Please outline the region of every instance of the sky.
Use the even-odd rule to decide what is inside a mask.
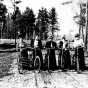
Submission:
[[[77,25],[73,19],[73,15],[74,16],[77,14],[75,13],[79,14],[80,9],[78,4],[76,3],[79,3],[80,0],[21,0],[22,2],[21,3],[17,5],[20,9],[22,13],[24,11],[28,5],[29,8],[32,8],[35,14],[37,15],[38,14],[38,10],[42,8],[40,7],[44,7],[48,9],[46,10],[50,11],[51,8],[54,7],[56,8],[57,14],[59,19],[58,20],[59,24],[58,25],[60,28],[62,36],[64,34],[69,34],[67,33],[71,30],[75,31],[72,33],[74,34],[78,32],[79,25]],[[10,9],[8,11],[10,13],[14,11],[12,8],[10,8],[8,7],[12,7],[12,3],[11,0],[4,0],[4,2],[3,0],[4,3],[7,7],[8,8]],[[66,5],[62,5],[60,4],[67,1],[72,1],[72,3]],[[12,0],[13,1],[15,0]]]

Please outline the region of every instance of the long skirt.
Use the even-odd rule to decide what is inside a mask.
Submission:
[[[50,68],[51,70],[55,70],[56,68],[56,61],[55,54],[55,50],[50,50],[50,53],[48,49],[46,56],[44,57],[47,58],[49,54],[49,62]],[[47,64],[48,64],[48,63],[47,62]]]
[[[63,69],[67,69],[67,68],[71,69],[71,61],[70,54],[69,50],[63,50]]]
[[[79,48],[78,50],[78,54],[79,64],[79,68],[81,69],[85,69],[85,61],[84,56],[84,52],[83,48]],[[75,56],[77,59],[77,49],[75,49]]]

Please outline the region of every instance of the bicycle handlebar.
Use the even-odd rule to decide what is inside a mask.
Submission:
[[[38,49],[43,50],[41,49],[52,50],[65,50],[63,49],[72,50],[82,48],[84,47],[80,47],[70,48],[43,48],[33,47],[35,48],[30,47],[27,49],[33,50]]]

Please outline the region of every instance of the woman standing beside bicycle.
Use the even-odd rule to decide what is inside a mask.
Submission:
[[[76,59],[77,57],[77,52],[78,54],[79,67],[80,70],[84,70],[85,68],[85,63],[84,56],[84,52],[83,47],[84,49],[84,44],[83,40],[79,38],[79,34],[77,34],[76,33],[74,42],[75,54]],[[78,48],[78,53],[77,51]]]
[[[62,67],[61,67],[63,71],[64,71],[69,68],[70,70],[71,68],[71,62],[69,49],[68,43],[66,39],[65,34],[62,38],[62,52],[64,52],[60,54],[62,54],[62,60],[61,64],[62,62]]]
[[[51,70],[55,70],[56,68],[56,61],[55,54],[56,42],[53,41],[53,36],[52,35],[53,34],[49,35],[48,40],[46,44],[46,48],[50,48],[52,49],[48,49],[47,52],[46,58],[47,57],[48,57],[49,54],[49,61],[50,65],[49,63],[50,67]],[[53,48],[54,48],[54,49],[53,50]]]
[[[19,36],[19,41],[17,43],[16,47],[17,51],[20,51],[19,57],[22,56],[28,57],[26,56],[28,56],[26,51],[25,53],[25,49],[27,46],[26,42],[23,41],[23,35],[21,33]]]
[[[35,36],[35,39],[31,40],[31,47],[34,48],[36,48],[36,52],[35,51],[35,49],[33,49],[33,63],[34,61],[36,56],[35,56],[35,52],[38,57],[39,56],[41,64],[41,69],[43,69],[43,59],[41,50],[42,48],[42,42],[43,41],[39,40],[39,35],[37,33]]]

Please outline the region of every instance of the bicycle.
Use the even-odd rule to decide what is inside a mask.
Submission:
[[[71,59],[69,55],[70,52],[68,51],[72,49],[71,48],[67,47],[69,48],[59,48],[60,51],[61,49],[61,57],[59,57],[61,62],[60,61],[61,65],[61,67],[62,71],[66,70],[64,69],[66,66],[70,68],[69,69],[71,68]],[[65,60],[64,58],[65,56]],[[68,52],[65,52],[66,51]],[[68,56],[69,56],[69,57],[68,58]],[[67,58],[67,59],[66,60],[66,58]]]
[[[35,53],[35,58],[33,63],[33,66],[35,68],[37,67],[38,68],[38,72],[40,72],[41,69],[41,61],[40,61],[40,57],[36,55],[36,49],[38,49],[38,48],[28,48],[27,54],[28,54],[28,58],[22,56],[19,57],[19,59],[18,59],[18,71],[21,74],[23,73],[23,66],[28,66],[31,67],[31,65],[32,64],[30,60],[30,55],[31,55],[31,58],[33,60],[33,53],[31,51],[33,51],[34,50]],[[30,62],[27,64],[27,61]],[[27,61],[26,61],[27,60]],[[29,61],[28,60],[29,60]]]
[[[24,46],[22,46],[18,48],[17,51],[19,51],[18,57],[20,58],[17,59],[18,67],[18,72],[21,74],[23,74],[23,60],[24,58],[21,53],[24,48],[25,50]]]
[[[34,64],[34,68],[38,67],[36,68],[38,68],[38,72],[40,72],[41,68],[41,62],[40,57],[36,54],[36,50],[40,48],[32,48],[33,51],[34,49],[35,55]]]

